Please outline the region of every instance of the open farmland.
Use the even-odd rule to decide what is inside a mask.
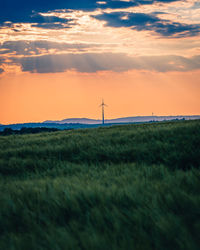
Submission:
[[[149,249],[163,250],[176,249],[199,250],[200,242],[199,237],[200,225],[200,120],[132,125],[127,125],[55,132],[23,135],[0,136],[0,249],[5,250],[39,250],[46,249],[57,250],[66,249],[103,250],[134,249],[138,250]]]

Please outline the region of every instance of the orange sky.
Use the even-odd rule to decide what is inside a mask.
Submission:
[[[4,9],[0,9],[0,124],[32,122],[41,122],[47,120],[60,120],[68,118],[96,118],[101,119],[101,110],[99,106],[103,97],[108,107],[105,111],[106,119],[130,116],[154,115],[200,115],[200,4],[195,0],[188,0],[184,1],[174,0],[167,1],[163,0],[140,1],[109,0],[101,2],[94,0],[86,1],[78,0],[41,1],[41,3],[30,0],[25,6],[17,5],[15,0],[11,0],[11,4],[5,4]],[[13,4],[14,8],[10,8]]]
[[[109,107],[106,110],[106,118],[112,118],[141,115],[149,115],[153,112],[157,115],[189,115],[200,114],[200,87],[199,83],[200,75],[200,71],[188,72],[184,72],[158,73],[146,71],[132,71],[124,73],[103,72],[94,74],[71,72],[47,74],[38,74],[22,73],[14,76],[8,74],[0,78],[0,104],[1,108],[0,113],[0,123],[4,124],[26,122],[37,122],[52,119],[60,119],[76,117],[101,118],[101,111],[98,106],[103,96]]]

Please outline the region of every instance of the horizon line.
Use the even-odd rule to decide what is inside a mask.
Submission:
[[[0,126],[8,125],[23,124],[24,124],[34,123],[32,124],[41,123],[49,122],[50,124],[51,120],[53,123],[57,122],[61,122],[65,120],[80,119],[84,119],[98,121],[102,122],[102,119],[93,118],[83,117],[72,117],[70,118],[66,118],[58,120],[58,119],[53,120],[49,119],[41,121],[31,121],[23,122],[5,123],[0,123]],[[143,115],[129,116],[113,118],[109,118],[105,119],[105,121],[112,120],[122,119],[129,118],[146,117],[184,117],[194,117],[199,116],[200,118],[200,114],[195,114],[191,115]]]

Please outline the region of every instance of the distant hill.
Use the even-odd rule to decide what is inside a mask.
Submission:
[[[101,123],[101,120],[98,120],[86,118],[70,118],[69,119],[59,120],[61,121],[57,120],[55,121],[49,120],[42,122],[44,123],[54,123],[61,124],[72,123],[87,124],[97,124]]]
[[[56,128],[39,127],[31,128],[33,127],[21,127],[23,128],[16,130],[11,129],[13,128],[6,128],[2,131],[0,131],[0,135],[6,135],[4,136],[8,135],[21,134],[34,134],[44,132],[55,132],[60,130]]]
[[[200,119],[200,116],[198,115],[194,116],[142,116],[130,117],[126,117],[114,119],[109,119],[105,120],[105,123],[128,123],[143,122],[156,121],[173,120],[177,119],[179,120],[183,119],[187,120],[191,120]],[[101,120],[92,119],[84,118],[70,118],[68,119],[52,121],[44,121],[44,123],[48,123],[65,124],[71,123],[88,124],[100,124],[101,122]]]
[[[89,128],[102,126],[102,124],[101,120],[84,118],[69,118],[71,119],[66,119],[58,121],[47,121],[40,123],[24,123],[5,125],[0,125],[0,131],[4,131],[5,128],[9,128],[15,130],[19,130],[23,128],[55,128],[61,130],[68,129]],[[107,126],[119,124],[137,123],[150,122],[157,122],[173,120],[191,120],[200,119],[200,115],[195,115],[197,116],[145,116],[127,117],[112,119],[105,120],[105,122],[104,126]]]
[[[19,130],[23,128],[55,128],[60,130],[69,129],[85,128],[88,127],[95,127],[99,125],[88,124],[70,123],[63,124],[55,123],[22,123],[20,124],[16,124],[4,125],[0,125],[0,131],[4,131],[4,129],[9,128],[15,130]]]

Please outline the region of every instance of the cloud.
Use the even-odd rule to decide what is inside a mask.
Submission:
[[[195,1],[193,5],[192,9],[200,9],[200,2],[196,1]]]
[[[78,51],[82,51],[85,49],[93,48],[97,48],[103,46],[102,44],[97,44],[89,43],[91,44],[85,43],[63,43],[47,41],[46,40],[26,41],[21,40],[19,41],[7,41],[0,45],[0,54],[2,55],[6,55],[10,53],[17,55],[25,55],[23,56],[32,55],[38,55],[44,53],[49,53],[49,51],[53,49],[56,52],[65,51],[69,51],[73,50]],[[42,48],[42,53],[41,51]]]
[[[175,2],[180,0],[139,0],[123,1],[119,1],[107,0],[105,4],[98,4],[98,1],[94,0],[75,0],[77,1],[71,0],[31,0],[27,1],[25,0],[10,0],[5,2],[1,5],[0,12],[0,22],[10,21],[13,22],[27,22],[31,21],[30,17],[33,11],[37,12],[46,12],[58,9],[63,9],[86,10],[93,10],[97,8],[105,9],[106,8],[127,8],[133,6],[144,5],[148,5],[152,4],[156,2],[165,3]]]
[[[85,53],[83,54],[68,54],[36,56],[32,57],[14,58],[12,59],[14,63],[21,65],[22,71],[26,72],[39,73],[49,73],[64,72],[68,70],[75,70],[79,72],[83,72],[92,73],[100,71],[106,71],[123,72],[134,69],[141,70],[147,70],[160,72],[177,71],[181,71],[181,72],[193,70],[200,69],[200,55],[189,58],[184,57],[180,56],[171,55],[167,56],[150,56],[132,57],[125,54],[115,53],[106,53],[102,54],[94,53]]]
[[[1,68],[5,60],[5,59],[0,57],[0,74],[4,72],[4,70],[5,69]]]
[[[31,27],[37,27],[47,29],[59,29],[70,28],[70,25],[68,23],[72,21],[72,19],[58,18],[60,17],[54,16],[43,15],[41,14],[36,13],[33,15],[31,15],[29,22],[30,23],[35,23],[31,25],[33,26]]]
[[[4,22],[0,25],[0,27],[13,27],[13,31],[14,30],[19,32],[21,30],[15,29],[14,23],[21,23],[19,22],[26,23],[31,23],[32,25],[32,27],[38,27],[48,29],[59,29],[68,28],[70,27],[68,23],[72,21],[71,19],[60,18],[56,16],[51,15],[43,15],[39,13],[33,13],[30,15],[20,15],[19,19],[17,18],[13,21],[12,19],[8,21]]]
[[[35,27],[47,29],[54,29],[58,30],[59,29],[70,28],[70,26],[67,26],[62,23],[43,23],[39,24],[39,23],[37,24],[33,24],[32,27]]]
[[[2,15],[0,18],[0,22],[6,22],[21,23],[19,22],[26,23],[44,23],[61,22],[65,22],[68,20],[64,19],[54,16],[45,16],[41,14],[40,13],[33,10],[28,11],[28,14],[25,8],[24,13],[21,13],[22,10],[23,12],[23,7],[21,11],[16,13],[16,12],[13,13],[13,17],[10,17],[9,19],[9,12],[11,11],[8,11],[8,15],[6,15],[2,13]],[[17,11],[16,9],[13,11]],[[2,11],[1,9],[0,14]],[[14,14],[15,13],[17,14]]]
[[[179,37],[183,37],[194,36],[200,33],[200,24],[186,24],[175,22],[171,22],[167,20],[163,20],[157,17],[156,15],[152,14],[137,13],[121,12],[113,12],[111,13],[104,13],[93,17],[99,20],[106,21],[106,25],[108,26],[115,27],[129,27],[135,30],[139,31],[144,30],[148,30],[153,31],[160,34],[161,35],[166,37],[170,37],[172,36],[177,38]]]
[[[108,26],[117,27],[130,27],[135,26],[139,29],[143,28],[147,23],[149,24],[154,23],[159,21],[159,18],[156,17],[152,15],[140,13],[119,12],[113,12],[111,13],[106,13],[95,16],[94,16],[96,19],[106,21]]]

